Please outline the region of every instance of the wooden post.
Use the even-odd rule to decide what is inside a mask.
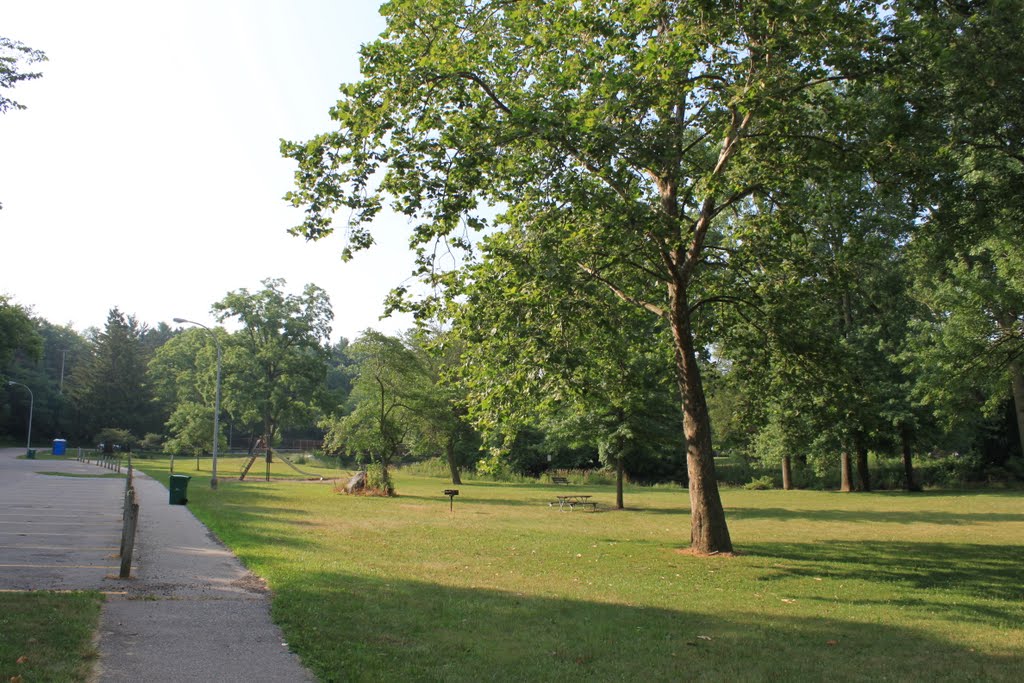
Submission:
[[[126,551],[128,530],[128,522],[132,507],[136,503],[134,487],[127,487],[125,491],[122,520],[123,520],[121,541],[118,556],[123,557]]]
[[[119,578],[124,579],[130,578],[131,566],[134,547],[134,541],[139,509],[139,505],[133,502],[130,507],[130,511],[127,521],[126,519],[125,547],[121,557],[121,562]]]

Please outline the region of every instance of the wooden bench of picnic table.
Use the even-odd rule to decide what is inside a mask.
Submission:
[[[570,510],[574,510],[576,506],[586,507],[589,506],[592,511],[596,511],[597,506],[597,502],[589,500],[592,495],[572,494],[560,495],[556,496],[556,501],[549,502],[549,506],[552,507],[557,503],[559,509],[563,511],[567,508]]]

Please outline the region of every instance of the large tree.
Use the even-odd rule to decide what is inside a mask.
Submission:
[[[418,329],[406,334],[406,343],[418,360],[423,372],[423,387],[415,407],[417,420],[411,443],[414,452],[433,455],[442,454],[447,463],[453,485],[461,484],[461,468],[463,463],[478,454],[480,445],[479,435],[470,425],[466,418],[466,394],[464,385],[458,381],[458,371],[463,362],[464,341],[450,331]]]
[[[757,442],[758,450],[782,464],[784,485],[789,484],[789,456],[795,452],[806,456],[811,442],[821,445],[831,441],[831,451],[840,453],[842,491],[871,489],[867,452],[873,441],[886,439],[914,422],[905,380],[893,357],[900,348],[914,308],[907,293],[907,269],[898,248],[913,224],[913,214],[899,194],[880,186],[862,171],[834,169],[790,192],[784,204],[758,207],[743,219],[753,224],[735,231],[743,238],[727,244],[743,281],[735,284],[756,292],[755,306],[721,317],[722,353],[735,360],[735,374],[754,386],[755,395],[764,396],[755,408],[768,432]],[[781,238],[789,245],[783,253],[776,246]],[[773,224],[772,230],[757,226],[765,221]]]
[[[284,279],[263,280],[263,289],[253,292],[243,289],[232,291],[212,307],[219,321],[235,319],[242,327],[227,340],[224,351],[225,407],[242,420],[257,420],[261,425],[268,462],[271,457],[271,448],[282,427],[301,422],[315,421],[327,371],[328,345],[333,315],[329,298],[325,291],[313,284],[306,284],[301,295],[286,294]]]
[[[330,451],[344,451],[364,461],[369,461],[379,466],[379,481],[372,482],[390,495],[395,493],[389,470],[394,460],[406,451],[420,421],[422,409],[432,388],[432,376],[422,360],[402,339],[366,329],[348,350],[356,362],[355,378],[349,401],[350,412],[346,415],[329,419],[323,423],[326,428],[325,447]]]
[[[920,210],[920,227],[908,248],[916,265],[917,295],[931,313],[921,321],[910,359],[918,371],[922,399],[939,412],[959,418],[980,392],[993,410],[1008,399],[1014,404],[1020,450],[1024,452],[1024,258],[1020,246],[1024,241],[1024,137],[1020,113],[1024,105],[1024,57],[1018,47],[1024,39],[1024,13],[1016,0],[965,2],[946,0],[905,0],[896,4],[899,47],[889,71],[888,97],[894,100],[902,116],[889,118],[892,156],[906,160],[896,169],[908,180]]]
[[[144,341],[148,328],[133,316],[125,314],[115,307],[109,311],[105,327],[91,339],[91,354],[79,367],[73,375],[73,399],[86,418],[89,433],[94,434],[104,428],[119,428],[127,430],[137,437],[159,430],[163,420],[154,402],[146,371],[152,350]]]
[[[709,251],[724,216],[747,196],[770,190],[778,178],[798,169],[811,139],[843,124],[823,110],[817,86],[857,68],[877,37],[875,3],[777,3],[608,1],[519,3],[502,0],[393,0],[382,7],[388,28],[381,39],[362,48],[363,80],[342,87],[342,97],[331,112],[340,129],[301,143],[283,143],[283,152],[298,162],[297,189],[288,197],[308,215],[296,232],[313,240],[330,232],[333,211],[350,209],[348,254],[373,242],[369,226],[389,195],[396,210],[417,220],[413,242],[420,246],[421,272],[436,283],[444,282],[430,245],[445,238],[456,247],[469,244],[463,229],[517,227],[538,247],[558,251],[558,268],[580,269],[622,299],[662,318],[673,350],[688,456],[691,509],[691,544],[697,552],[728,552],[732,545],[715,477],[708,414],[697,356],[709,341],[699,336],[700,309],[720,295],[705,286]]]
[[[5,295],[0,295],[0,372],[7,371],[17,352],[23,353],[35,358],[39,358],[42,352],[42,339],[39,334],[29,312],[23,307],[14,303]]]
[[[20,419],[15,422],[11,420],[11,404],[26,397],[23,388],[14,387],[9,390],[8,381],[18,381],[39,390],[37,384],[29,381],[15,366],[15,361],[29,360],[34,365],[43,352],[43,341],[28,310],[14,303],[6,295],[0,295],[0,395],[6,399],[0,406],[0,433],[15,433],[22,430]],[[27,405],[24,412],[28,412]]]
[[[70,400],[73,387],[73,380],[82,361],[90,356],[89,343],[70,327],[54,325],[43,319],[36,317],[31,320],[42,340],[42,354],[38,358],[26,349],[20,349],[8,368],[7,377],[32,387],[34,396],[33,431],[54,437],[63,437],[76,441],[91,434],[83,432],[82,414]],[[0,379],[4,373],[0,369]]]
[[[198,454],[208,450],[212,447],[209,427],[212,421],[215,402],[217,348],[211,334],[216,335],[222,346],[227,344],[228,334],[222,329],[207,330],[192,328],[176,334],[158,348],[148,367],[148,373],[156,399],[168,407],[169,417],[167,423],[171,438],[166,444],[167,450],[177,453]]]
[[[513,445],[523,430],[540,429],[550,445],[596,450],[605,464],[617,472],[617,507],[623,508],[623,484],[627,470],[636,466],[640,456],[649,454],[664,461],[679,448],[678,409],[672,409],[671,352],[658,320],[618,299],[607,288],[579,269],[564,268],[513,228],[487,238],[481,246],[484,259],[468,269],[465,293],[454,306],[455,332],[465,345],[461,377],[466,390],[469,416],[500,451]],[[673,480],[686,481],[686,471],[667,472]],[[538,271],[549,275],[538,279]]]

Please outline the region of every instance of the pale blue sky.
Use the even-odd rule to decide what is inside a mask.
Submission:
[[[0,116],[0,290],[54,323],[71,323],[77,329],[101,325],[113,306],[151,324],[181,316],[208,323],[210,305],[234,288],[256,289],[265,277],[285,277],[292,292],[313,281],[329,292],[335,309],[335,335],[352,338],[366,326],[390,332],[409,326],[408,319],[377,322],[384,294],[409,276],[411,258],[404,247],[409,229],[403,219],[385,217],[377,232],[381,245],[342,265],[340,237],[309,245],[285,232],[302,217],[280,199],[291,186],[292,164],[279,156],[278,138],[305,139],[332,126],[327,114],[341,82],[358,79],[358,48],[385,28],[375,2],[312,0],[181,0],[170,4],[127,0],[34,0],[5,3],[0,12],[0,34],[48,53],[43,79],[22,84],[9,94],[30,108]]]

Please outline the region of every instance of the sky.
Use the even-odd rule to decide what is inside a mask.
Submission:
[[[332,339],[355,336],[368,327],[392,334],[411,326],[408,316],[379,321],[386,292],[409,279],[413,259],[407,248],[410,229],[404,218],[384,214],[374,227],[378,245],[342,264],[343,231],[313,244],[287,233],[303,216],[281,198],[291,188],[294,163],[280,156],[279,139],[306,140],[333,127],[328,115],[341,83],[359,79],[358,47],[375,39],[385,27],[375,2],[352,0],[178,0],[170,4],[129,0],[32,0],[0,6],[0,35],[45,52],[50,60],[32,67],[44,74],[5,93],[29,108],[0,116],[0,292],[54,324],[69,324],[77,330],[101,326],[114,306],[151,326],[180,317],[212,325],[211,305],[235,289],[259,290],[264,278],[285,278],[288,292],[297,294],[310,281],[328,291],[335,314]]]

